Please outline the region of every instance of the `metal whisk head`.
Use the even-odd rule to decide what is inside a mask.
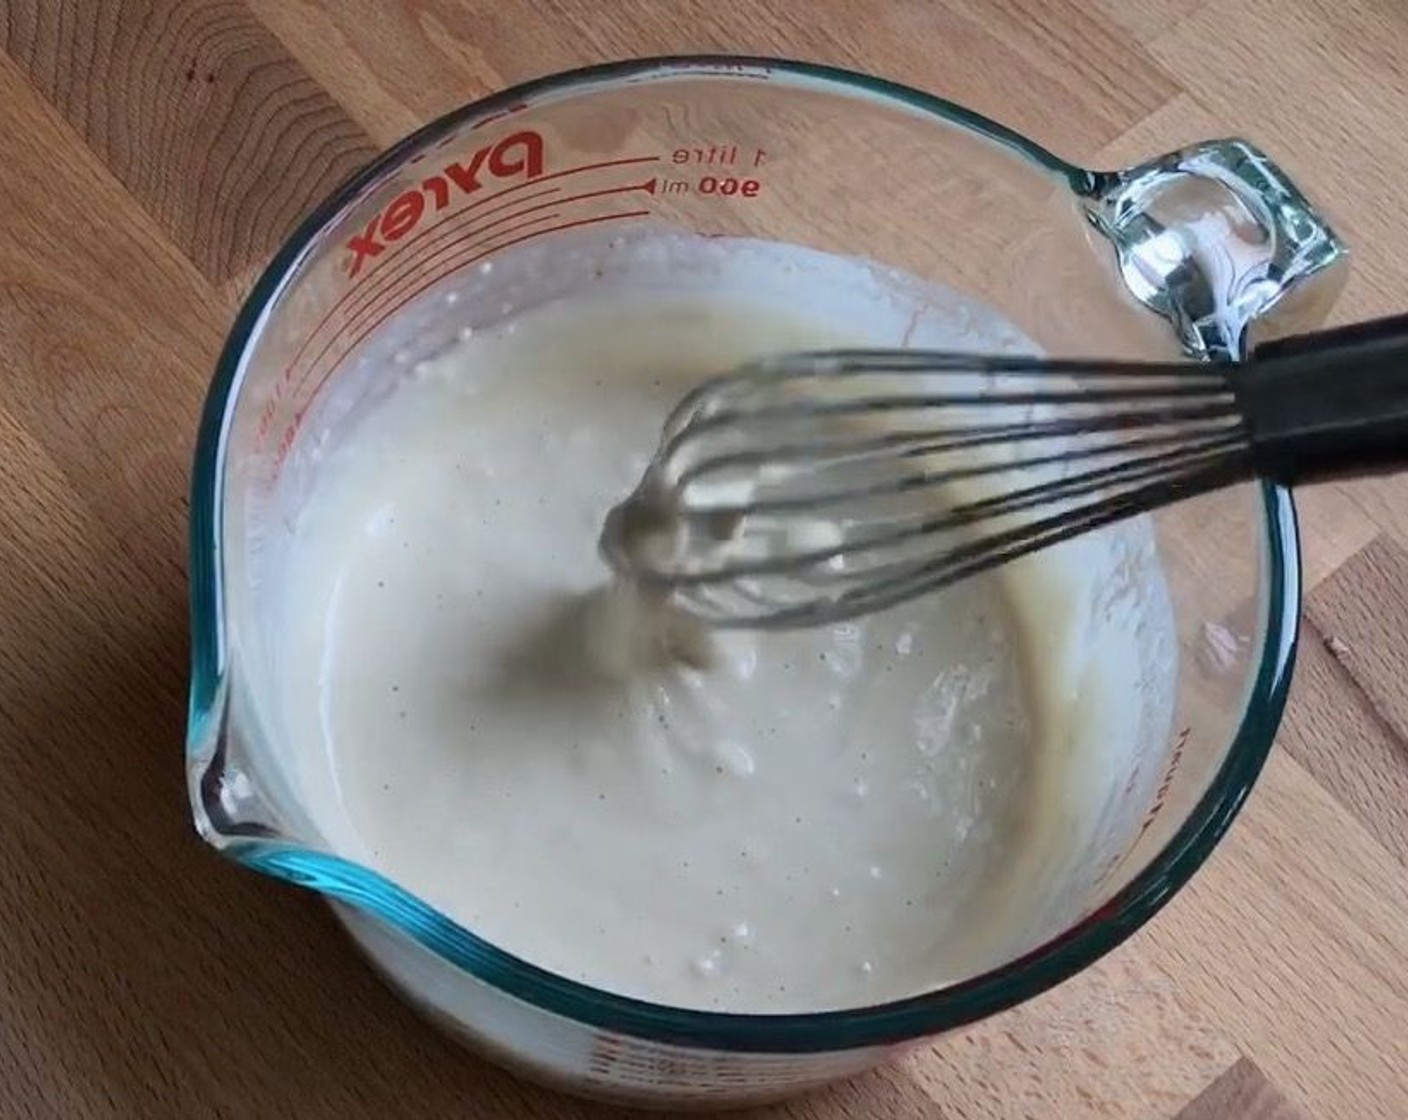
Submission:
[[[939,352],[855,350],[796,354],[756,363],[704,384],[684,399],[668,419],[656,457],[638,489],[609,515],[601,540],[602,553],[617,571],[716,625],[785,628],[833,622],[886,607],[1082,533],[1186,496],[1227,485],[1256,473],[1249,432],[1228,376],[1217,366],[1063,362]]]
[[[1402,470],[1408,463],[1408,316],[1397,316],[1270,342],[1237,366],[1064,361],[913,351],[854,351],[799,354],[754,364],[702,386],[684,399],[668,420],[656,457],[637,491],[611,512],[601,538],[602,553],[619,572],[717,625],[780,628],[819,624],[875,611],[1083,533],[1183,498],[1257,476],[1284,483]]]

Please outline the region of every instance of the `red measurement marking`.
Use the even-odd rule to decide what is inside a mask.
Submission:
[[[1145,816],[1135,840],[1136,845],[1145,834],[1163,810],[1175,776],[1181,764],[1187,743],[1191,735],[1191,728],[1185,727],[1180,732],[1174,744],[1168,765],[1150,807]]]
[[[375,305],[389,294],[394,294],[394,287],[397,280],[393,280],[385,286],[368,291],[369,299],[349,317],[349,321],[343,326],[342,332],[356,327],[355,319],[369,310],[376,311]],[[313,370],[336,344],[341,336],[341,332],[331,335],[306,366],[305,373]],[[462,240],[477,236],[491,229],[524,216],[525,211],[507,215],[467,233]],[[540,214],[506,230],[500,230],[499,235],[560,216],[555,212]],[[441,279],[449,272],[441,272],[432,278],[432,283]],[[541,206],[527,208],[531,211],[541,210]],[[301,387],[305,376],[294,388]],[[547,203],[542,206],[550,206],[554,203]]]
[[[676,165],[692,164],[705,166],[732,167],[741,163],[750,166],[762,165],[767,154],[760,148],[740,148],[739,144],[726,142],[722,144],[713,144],[695,147],[687,146],[673,149],[670,154],[670,162]]]
[[[448,216],[441,222],[418,231],[399,245],[397,249],[406,248],[423,238],[444,230],[465,216],[472,218],[501,211],[503,207],[492,207],[488,205],[509,195],[516,194],[529,186],[537,186],[541,180],[519,183],[469,204]],[[290,378],[293,370],[317,336],[348,301],[369,293],[366,285],[359,283],[347,289],[328,309],[305,337],[281,373],[280,383],[286,383]],[[532,198],[542,198],[562,188],[550,187],[519,199],[510,200],[506,205]],[[362,308],[355,308],[348,314],[357,315]],[[554,175],[541,177],[547,179],[559,177]]]
[[[358,318],[373,309],[392,292],[396,284],[421,271],[432,262],[449,254],[489,230],[527,215],[572,202],[637,190],[653,193],[655,179],[645,183],[609,188],[551,200],[517,210],[498,219],[461,232],[447,223],[440,229],[441,237],[459,232],[458,236],[428,252],[429,242],[413,257],[406,258],[405,264],[409,266],[391,270],[378,278],[384,281],[380,286],[361,289],[363,299],[346,313],[346,321],[338,333],[330,336],[308,364],[308,369],[315,368],[336,342],[339,334],[355,327]],[[500,212],[520,202],[545,196],[561,188],[553,187],[472,215],[477,218]],[[535,221],[559,217],[556,211],[540,216]],[[447,273],[441,271],[436,278],[440,278]]]
[[[398,261],[376,275],[377,284],[357,285],[339,298],[333,309],[337,310],[350,300],[351,304],[346,311],[346,318],[353,319],[364,310],[368,302],[387,286],[396,282],[425,261],[427,249],[466,224],[461,219],[475,221],[530,200],[550,197],[561,190],[561,186],[552,186],[506,201],[497,206],[479,206],[468,207],[450,216],[444,221],[423,231],[410,240],[418,241],[424,235],[425,242],[418,246],[415,254],[401,254]],[[483,202],[493,201],[510,192],[504,191]],[[328,316],[324,316],[315,332],[327,321]]]
[[[497,121],[528,108],[527,103],[520,102],[512,105],[503,110],[490,115],[478,121],[469,127],[471,131],[477,130],[493,122]]]
[[[761,181],[749,177],[742,179],[731,176],[722,177],[711,175],[705,175],[698,180],[697,189],[700,194],[711,195],[715,194],[730,197],[755,198],[761,193]]]
[[[468,156],[445,163],[439,172],[412,186],[408,186],[388,202],[374,215],[361,232],[349,238],[346,248],[353,254],[344,264],[349,277],[356,277],[365,263],[374,259],[414,230],[428,213],[441,211],[450,205],[452,192],[469,196],[481,191],[489,180],[523,179],[536,181],[544,171],[545,145],[541,134],[533,130],[522,130],[476,148]]]
[[[532,186],[540,186],[544,183],[550,183],[557,179],[564,179],[571,175],[580,175],[591,170],[602,170],[606,168],[622,168],[640,163],[659,163],[660,155],[638,155],[623,159],[607,159],[598,163],[583,163],[575,168],[568,168],[543,175],[537,175],[485,197],[470,202],[449,214],[441,221],[413,231],[409,237],[397,238],[396,249],[412,244],[430,231],[440,227],[447,221],[470,209],[501,198],[506,194]],[[360,250],[367,256],[378,256],[387,246],[382,244],[375,252],[370,251],[370,245],[364,245]],[[388,216],[395,200],[373,220],[373,226],[383,220],[383,216]],[[376,261],[366,267],[367,276],[376,269]],[[436,193],[436,210],[444,210],[444,204],[439,204],[439,194]],[[362,237],[353,237],[352,242],[362,242]],[[494,152],[497,148],[487,148],[479,150]],[[437,180],[427,180],[426,186]],[[353,272],[353,277],[359,273]]]
[[[586,164],[539,176],[535,179],[513,184],[493,194],[470,202],[435,224],[423,228],[397,243],[397,255],[423,237],[439,231],[468,213],[478,214],[484,207],[509,195],[549,182],[592,171],[659,161],[660,156],[641,156]],[[315,339],[347,301],[360,292],[364,286],[359,283],[347,289],[328,309],[300,343],[298,348],[280,374],[278,386],[286,386],[292,376],[293,371]],[[375,263],[366,274],[371,275],[376,269]],[[543,197],[536,193],[530,197]]]
[[[402,262],[389,268],[377,276],[380,286],[370,286],[360,289],[361,301],[347,308],[343,330],[372,303],[391,286],[415,272],[419,271],[449,250],[497,223],[492,223],[467,230],[463,229],[465,223],[458,220],[459,214],[436,227],[434,235],[418,246],[415,256],[406,256]],[[644,183],[610,188],[562,197],[516,211],[516,216],[581,200],[634,190],[644,190],[652,194],[655,180]],[[562,187],[554,186],[509,201],[499,206],[478,211],[469,218],[475,220],[531,200],[554,196]]]
[[[357,311],[349,313],[349,319],[354,319],[374,307],[387,296],[394,285],[412,273],[433,263],[437,267],[469,241],[503,222],[551,208],[555,210],[570,203],[637,191],[653,193],[655,179],[642,183],[610,188],[557,198],[517,210],[496,221],[463,232],[428,253],[421,253],[412,262],[412,270],[401,270],[401,275],[391,278],[388,273],[388,284],[368,292],[369,298]],[[446,274],[442,271],[435,278],[440,279]],[[343,330],[355,325],[350,321]]]
[[[497,252],[548,234],[619,220],[648,216],[652,211],[641,209],[574,220],[531,232],[494,245],[466,258],[444,272],[412,288],[365,325],[350,341],[340,354],[321,375],[308,396],[308,404],[296,412],[291,425],[291,432],[295,432],[307,411],[339,364],[361,344],[368,336],[408,303],[444,278]],[[545,215],[525,224],[530,225],[544,219]],[[283,442],[292,443],[291,434]],[[504,230],[500,234],[512,231]]]

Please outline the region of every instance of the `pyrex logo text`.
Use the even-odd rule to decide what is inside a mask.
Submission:
[[[417,189],[408,190],[397,196],[370,221],[362,233],[350,239],[348,247],[352,254],[345,265],[349,278],[357,276],[366,261],[381,254],[389,243],[401,239],[417,227],[429,208],[438,213],[450,204],[452,185],[468,196],[483,187],[482,178],[505,179],[522,176],[526,182],[543,174],[544,144],[542,136],[535,131],[520,131],[474,151],[467,161],[447,163],[441,173],[423,181]]]

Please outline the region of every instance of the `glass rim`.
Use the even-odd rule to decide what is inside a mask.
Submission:
[[[207,837],[223,854],[252,869],[304,886],[369,912],[475,978],[531,1005],[594,1028],[675,1045],[736,1052],[803,1053],[891,1045],[957,1028],[1018,1004],[1066,980],[1115,948],[1153,916],[1191,877],[1230,826],[1265,763],[1284,708],[1298,636],[1301,573],[1294,506],[1288,489],[1259,484],[1267,578],[1260,657],[1235,734],[1216,775],[1170,841],[1116,894],[1077,924],[1012,961],[937,991],[866,1007],[783,1014],[746,1014],[678,1008],[605,991],[540,968],[479,937],[375,871],[351,861],[282,840],[226,835]],[[1094,173],[1070,164],[1013,130],[940,97],[880,78],[811,62],[754,56],[703,54],[663,56],[600,64],[534,79],[454,109],[398,141],[332,192],[294,231],[265,268],[238,313],[218,359],[200,419],[194,455],[189,520],[191,660],[187,738],[187,763],[212,738],[211,724],[221,719],[227,672],[221,584],[224,453],[230,405],[242,382],[246,357],[268,312],[321,232],[368,186],[411,154],[476,120],[504,114],[545,95],[585,93],[604,86],[700,77],[781,78],[841,95],[875,97],[991,139],[1081,192]]]

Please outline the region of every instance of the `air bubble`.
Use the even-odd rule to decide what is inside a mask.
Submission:
[[[728,773],[738,777],[748,777],[754,773],[756,765],[753,755],[744,745],[731,741],[721,741],[715,747],[714,752],[716,759],[716,773],[722,774]]]

